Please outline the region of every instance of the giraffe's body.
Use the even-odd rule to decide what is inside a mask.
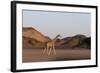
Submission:
[[[50,54],[53,49],[54,54],[56,55],[55,47],[55,43],[59,36],[60,38],[60,35],[58,35],[53,39],[51,40],[46,43],[46,46],[43,52],[43,55],[47,50],[47,54],[50,55]]]

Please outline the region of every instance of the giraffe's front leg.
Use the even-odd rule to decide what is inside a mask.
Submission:
[[[53,49],[55,56],[56,54],[55,45],[53,43]]]
[[[51,51],[52,48],[50,46],[49,50],[50,48],[48,55],[50,55]]]

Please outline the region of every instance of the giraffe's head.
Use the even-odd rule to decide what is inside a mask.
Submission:
[[[59,34],[53,39],[57,40],[55,39],[61,38],[61,35]]]
[[[60,33],[59,35],[58,33],[57,37],[61,37]]]
[[[52,40],[55,41],[60,38],[61,38],[61,35],[59,34]]]

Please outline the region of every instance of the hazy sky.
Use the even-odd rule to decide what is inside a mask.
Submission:
[[[91,32],[91,14],[87,13],[83,13],[67,12],[59,12],[43,11],[35,11],[23,10],[23,26],[26,27],[32,27],[41,32],[45,35],[50,37],[51,38],[55,37],[57,34],[61,34],[62,37],[66,37],[71,36],[78,34],[83,34],[87,36],[90,36]]]

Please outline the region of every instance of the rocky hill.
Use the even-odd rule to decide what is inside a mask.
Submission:
[[[44,43],[50,40],[50,38],[46,36],[45,37],[42,33],[31,27],[23,27],[22,31],[23,43],[23,47],[27,48],[26,47],[28,48],[31,47],[36,46],[40,46],[44,45]]]
[[[37,41],[42,42],[46,42],[50,40],[50,38],[46,36],[45,37],[42,33],[31,27],[23,27],[23,35],[22,36],[34,39]]]
[[[91,38],[89,37],[85,37],[87,36],[79,34],[74,36],[68,37],[61,39],[61,43],[62,41],[64,42],[59,45],[61,46],[74,47],[79,47],[86,48],[90,48],[90,46],[91,40],[90,42]]]
[[[47,44],[45,43],[51,40],[51,39],[40,32],[35,29],[31,27],[23,27],[23,34],[22,32],[23,40],[23,47],[26,48],[39,47],[43,47],[45,45]],[[66,37],[62,39],[57,39],[56,43],[55,41],[55,46],[59,46],[62,47],[62,46],[66,48],[72,47],[71,48],[75,47],[90,48],[91,44],[90,45],[91,41],[91,37],[87,37],[84,35],[78,34],[78,35],[67,37]]]

